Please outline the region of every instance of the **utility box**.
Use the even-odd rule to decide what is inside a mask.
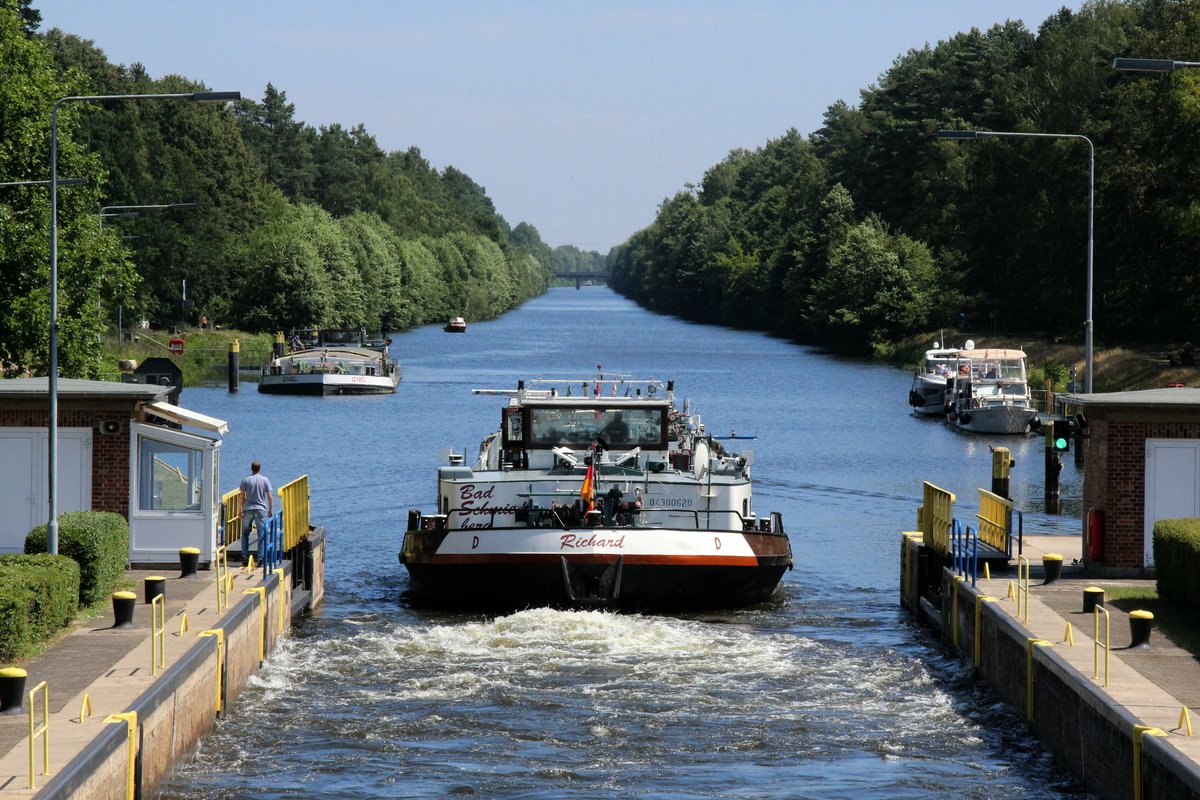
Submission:
[[[132,374],[122,375],[122,382],[152,385],[160,387],[169,387],[167,398],[171,404],[178,405],[183,386],[182,370],[171,358],[153,357],[145,360],[136,368]]]

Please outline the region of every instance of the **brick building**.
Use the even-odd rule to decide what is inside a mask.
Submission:
[[[1084,559],[1092,573],[1109,576],[1149,576],[1154,573],[1153,524],[1159,519],[1200,516],[1200,388],[1166,388],[1140,391],[1068,395],[1065,402],[1081,409],[1088,425],[1083,488]]]
[[[207,562],[215,544],[219,437],[227,430],[224,423],[164,402],[171,387],[101,381],[58,379],[58,438],[56,504],[59,513],[75,510],[95,510],[119,513],[130,522],[130,563],[175,563],[180,546],[200,546]],[[47,378],[0,380],[0,515],[0,552],[22,552],[27,532],[48,519],[48,437],[49,399]],[[201,429],[214,436],[182,431],[183,424]]]

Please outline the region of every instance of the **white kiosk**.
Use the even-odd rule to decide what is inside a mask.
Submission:
[[[180,549],[188,546],[200,548],[200,563],[211,563],[216,546],[220,508],[219,471],[219,450],[229,426],[223,421],[157,400],[139,407],[139,421],[130,425],[129,555],[131,564],[177,564]],[[183,425],[205,431],[208,435],[181,430]],[[180,427],[162,425],[159,419]]]

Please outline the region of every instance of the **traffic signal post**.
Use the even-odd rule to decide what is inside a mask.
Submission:
[[[1059,453],[1069,450],[1070,440],[1070,422],[1065,420],[1055,420],[1052,424],[1045,427],[1045,482],[1046,514],[1060,514],[1061,504],[1060,476],[1063,467]]]

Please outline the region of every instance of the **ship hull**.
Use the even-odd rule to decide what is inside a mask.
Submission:
[[[792,565],[790,546],[784,534],[625,528],[588,528],[563,530],[457,531],[408,531],[400,558],[410,576],[409,600],[417,605],[464,609],[516,609],[532,607],[584,608],[626,611],[691,611],[746,606],[766,601],[776,593],[783,575]]]

